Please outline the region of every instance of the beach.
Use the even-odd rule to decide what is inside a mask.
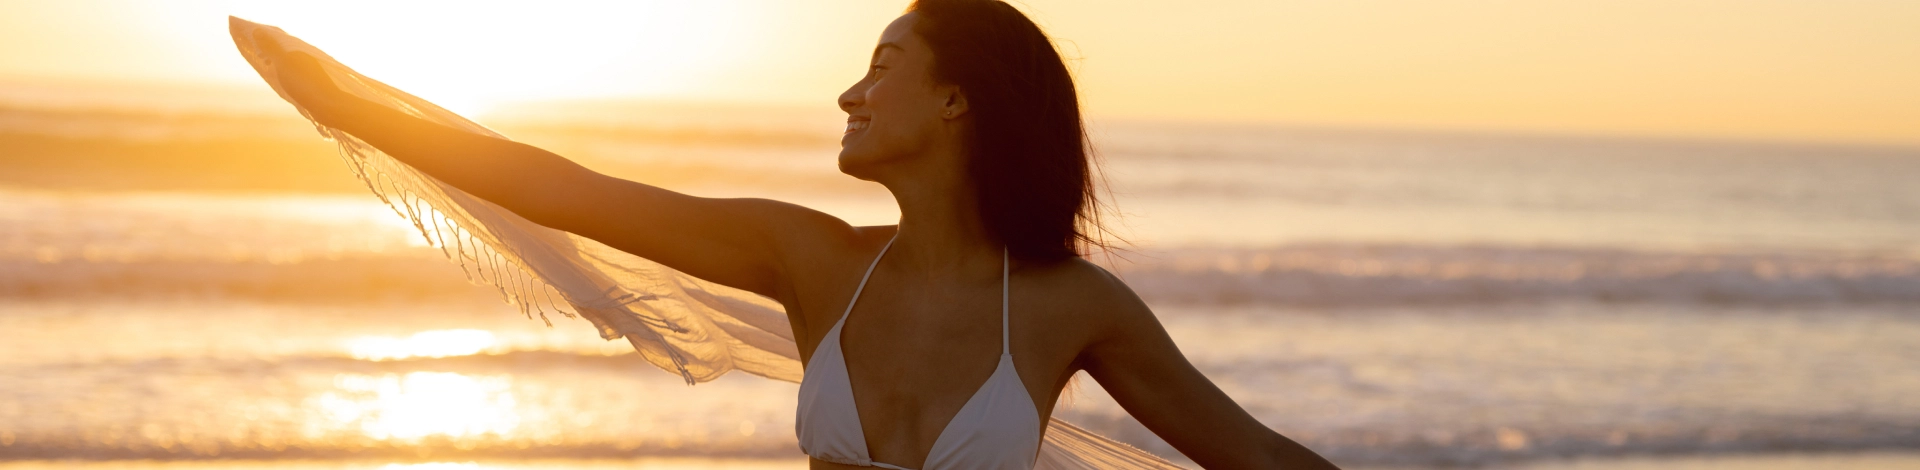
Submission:
[[[1920,149],[1879,146],[1301,127],[1114,119],[1092,124],[1126,251],[1093,257],[1140,293],[1194,364],[1262,422],[1348,468],[1679,469],[1920,468],[1920,276]],[[269,104],[235,109],[17,105],[0,110],[0,356],[0,469],[216,469],[803,468],[792,429],[797,386],[738,373],[692,387],[637,358],[626,343],[601,341],[584,320],[516,309],[491,288],[473,284],[403,218],[371,196],[297,115]],[[480,122],[609,174],[708,197],[769,197],[813,207],[858,224],[890,224],[898,215],[884,189],[840,175],[834,167],[836,110],[635,103],[528,105]],[[1077,378],[1055,415],[1173,460],[1183,457],[1128,416],[1089,377]]]

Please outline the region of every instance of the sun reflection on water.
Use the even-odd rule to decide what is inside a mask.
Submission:
[[[334,389],[317,397],[317,406],[328,419],[341,426],[358,428],[365,436],[381,440],[395,439],[410,440],[431,436],[459,438],[489,434],[504,435],[517,427],[521,420],[515,411],[516,399],[510,391],[511,377],[506,375],[473,376],[455,373],[435,372],[414,372],[403,375],[388,374],[377,376],[354,374],[335,375]]]
[[[469,329],[423,331],[404,338],[377,336],[363,336],[347,341],[347,348],[354,359],[385,360],[419,357],[444,357],[476,354],[496,345],[495,336],[490,331]]]

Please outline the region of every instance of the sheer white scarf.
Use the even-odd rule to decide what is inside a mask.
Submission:
[[[694,385],[736,370],[772,379],[796,382],[803,376],[796,345],[781,305],[758,295],[708,282],[579,236],[537,225],[507,210],[434,179],[385,154],[345,132],[315,123],[316,131],[337,144],[347,166],[379,198],[413,223],[427,240],[464,269],[471,280],[497,286],[507,301],[546,321],[548,311],[587,319],[606,340],[625,338],[646,360]],[[502,135],[433,104],[359,74],[314,47],[275,28],[230,17],[230,31],[240,53],[283,99],[287,97],[271,64],[265,62],[253,38],[257,31],[274,38],[288,51],[302,51],[315,57],[334,82],[346,92],[417,117],[464,131],[504,139]],[[1035,468],[1051,469],[1180,468],[1168,461],[1054,418],[1050,420]]]

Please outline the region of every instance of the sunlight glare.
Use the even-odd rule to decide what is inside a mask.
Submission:
[[[402,376],[391,374],[379,376],[340,374],[334,377],[335,390],[321,394],[317,399],[317,408],[331,421],[344,426],[357,426],[361,433],[372,438],[410,440],[436,435],[458,438],[487,434],[502,435],[515,429],[520,424],[520,416],[515,412],[516,400],[510,390],[511,378],[505,375],[479,376],[440,372],[413,372]]]
[[[404,338],[377,336],[363,336],[347,341],[347,347],[352,358],[378,361],[421,357],[428,358],[474,355],[498,344],[494,335],[490,331],[470,329],[452,329],[423,331]]]
[[[738,6],[722,2],[673,2],[657,1],[601,2],[573,1],[531,2],[425,0],[405,2],[347,1],[316,3],[230,1],[226,10],[234,16],[283,28],[366,75],[468,116],[501,102],[600,95],[613,88],[643,94],[668,94],[701,84],[700,70],[710,69],[725,57],[724,48],[747,41],[753,32],[740,26]],[[621,75],[617,84],[597,72],[605,67],[629,68],[642,65]]]

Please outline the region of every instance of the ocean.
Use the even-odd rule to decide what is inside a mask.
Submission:
[[[1920,468],[1920,184],[1920,148],[1333,128],[1109,119],[1091,124],[1113,208],[1109,221],[1125,249],[1097,256],[1149,302],[1189,359],[1261,421],[1345,466],[1359,468]],[[489,288],[473,285],[408,223],[374,199],[288,106],[232,104],[256,93],[206,106],[13,103],[0,109],[0,468],[803,468],[792,429],[797,386],[740,374],[692,387],[636,358],[624,343],[601,341],[581,319],[527,317]],[[838,174],[833,163],[841,120],[832,109],[612,101],[499,108],[479,121],[608,173],[704,196],[770,197],[804,204],[861,224],[890,224],[898,214],[882,188]],[[1056,414],[1171,459],[1183,459],[1082,376]]]

